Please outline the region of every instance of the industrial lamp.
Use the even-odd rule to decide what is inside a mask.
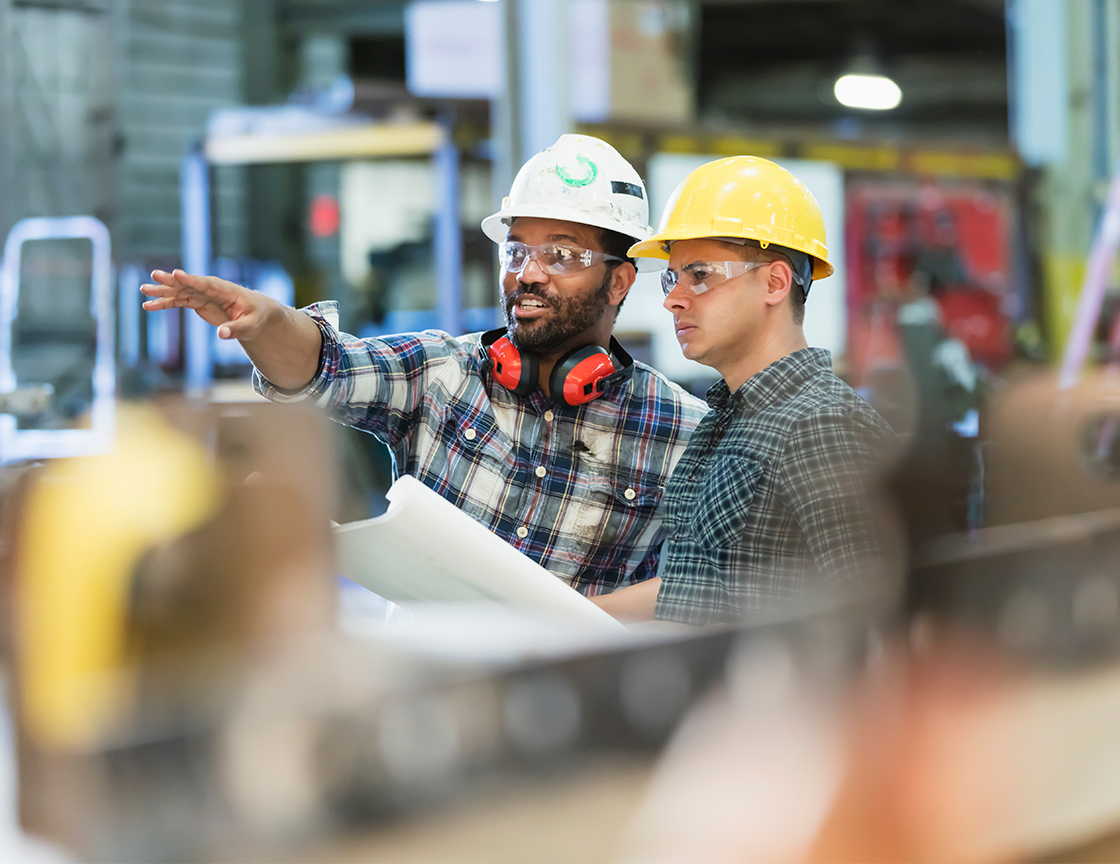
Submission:
[[[902,91],[895,81],[883,73],[881,67],[870,53],[861,53],[848,66],[846,70],[836,80],[833,88],[836,99],[845,107],[867,110],[889,110],[898,106],[902,98]]]

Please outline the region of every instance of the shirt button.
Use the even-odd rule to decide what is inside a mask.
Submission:
[[[516,533],[519,538],[524,539],[528,533],[528,529],[523,526],[517,529]]]
[[[477,434],[475,429],[469,427],[464,433],[464,437],[469,441],[474,440]]]
[[[553,410],[547,410],[544,415],[544,419],[548,422],[552,422],[555,416]]]
[[[636,498],[636,491],[632,488],[627,488],[624,493],[624,496],[627,500],[632,501]]]
[[[538,478],[542,478],[546,476],[547,472],[544,466],[539,466],[535,469],[535,473]]]

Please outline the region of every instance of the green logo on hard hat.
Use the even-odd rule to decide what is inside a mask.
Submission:
[[[576,160],[579,164],[583,165],[585,169],[583,176],[574,176],[569,174],[558,162],[555,167],[558,175],[565,184],[575,187],[580,187],[585,186],[593,182],[597,176],[597,165],[583,155],[577,155]]]

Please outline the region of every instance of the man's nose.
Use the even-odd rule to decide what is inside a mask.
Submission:
[[[531,281],[538,282],[547,282],[549,279],[549,271],[544,269],[543,264],[537,260],[535,256],[529,256],[529,259],[525,261],[525,265],[517,275],[517,278],[524,282],[530,281],[528,273],[532,272],[535,278]]]
[[[525,264],[518,276],[518,281],[529,284],[544,282],[549,281],[549,274],[535,257],[530,255],[527,259]]]
[[[670,311],[674,309],[686,307],[691,297],[690,292],[678,283],[665,298],[663,303],[663,307]]]

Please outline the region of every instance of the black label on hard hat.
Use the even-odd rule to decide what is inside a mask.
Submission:
[[[639,185],[623,181],[611,181],[611,187],[612,193],[631,195],[640,199],[644,198],[642,189]]]

